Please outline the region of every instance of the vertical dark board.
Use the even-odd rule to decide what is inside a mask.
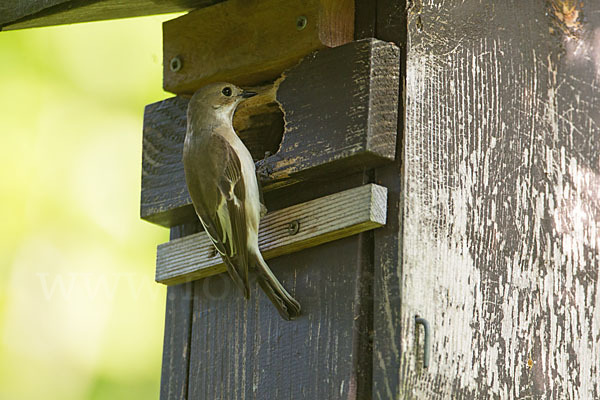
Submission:
[[[193,283],[185,283],[174,286],[167,287],[167,297],[161,379],[160,400],[184,400],[188,398],[188,383],[190,348],[190,344],[193,297]],[[191,223],[171,228],[171,239],[182,237],[199,231],[197,223]]]
[[[377,4],[377,0],[355,0],[355,16],[354,39],[357,40],[376,37],[376,24]]]
[[[373,291],[374,245],[373,230],[359,234],[357,240],[357,255],[358,259],[357,282],[355,289],[355,303],[360,306],[354,308],[353,344],[352,348],[353,360],[353,368],[356,384],[356,400],[367,400],[372,398],[373,382],[373,342],[372,338],[373,328]]]
[[[406,85],[405,173],[402,266],[402,312],[400,385],[389,387],[395,398],[464,399],[482,398],[599,399],[600,317],[598,276],[600,268],[600,57],[600,3],[567,1],[507,1],[500,5],[492,0],[440,1],[427,0],[409,10]],[[421,372],[415,365],[413,316],[417,313],[430,320],[433,333],[430,370]]]
[[[404,195],[402,188],[404,153],[403,155],[404,103],[400,100],[398,114],[398,132],[395,162],[375,170],[375,181],[388,188],[388,221],[385,227],[374,232],[374,287],[373,292],[374,300],[373,323],[373,372],[372,395],[373,399],[387,399],[398,398],[398,388],[400,384],[399,372],[404,349],[400,341],[402,329],[406,329],[401,322],[400,309],[401,311],[402,269],[402,245],[403,231],[402,218]],[[400,99],[404,98],[403,90],[405,85],[406,61],[406,0],[377,0],[375,17],[373,21],[376,37],[382,40],[393,42],[400,48],[400,77],[398,90]]]
[[[358,251],[369,251],[359,245],[359,235],[337,241],[271,260],[269,264],[282,282],[301,303],[303,313],[300,319],[291,322],[283,321],[255,282],[251,283],[251,300],[245,300],[227,275],[222,274],[195,282],[189,397],[195,399],[358,399],[357,392],[365,381],[364,375],[357,376],[357,372],[369,373],[356,367],[363,364],[356,351],[368,346],[368,332],[360,332],[361,318],[368,318],[370,305],[361,304],[362,283],[359,278],[369,274],[361,273],[362,268],[368,269],[368,263],[360,263]],[[367,340],[367,344],[361,342],[357,335]]]

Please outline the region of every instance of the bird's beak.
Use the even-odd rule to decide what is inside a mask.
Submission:
[[[241,94],[241,97],[245,99],[248,98],[252,97],[256,95],[257,95],[257,93],[252,91],[248,91],[244,90]]]

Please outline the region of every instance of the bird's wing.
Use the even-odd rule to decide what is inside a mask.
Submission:
[[[218,189],[216,209],[212,212],[202,214],[200,218],[208,235],[211,239],[222,256],[234,281],[243,288],[245,296],[249,296],[248,273],[248,263],[247,232],[245,206],[245,183],[241,168],[241,162],[235,151],[227,141],[219,135],[215,135],[213,140],[218,141],[219,154],[222,158],[217,164],[222,170],[216,181]]]

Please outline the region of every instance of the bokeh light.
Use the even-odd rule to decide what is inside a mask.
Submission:
[[[169,97],[162,89],[161,22],[176,15],[167,15],[0,33],[0,399],[141,399],[158,398],[166,289],[153,281],[156,245],[168,239],[168,231],[140,220],[139,211],[143,110],[145,105]]]

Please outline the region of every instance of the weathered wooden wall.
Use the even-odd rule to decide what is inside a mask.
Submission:
[[[368,337],[358,329],[370,311],[358,294],[365,283],[361,278],[364,273],[360,260],[362,249],[359,245],[360,236],[356,235],[321,246],[303,250],[299,253],[279,257],[270,261],[270,266],[285,286],[291,289],[302,306],[302,317],[295,321],[284,321],[273,309],[272,305],[254,281],[251,286],[251,301],[246,300],[233,285],[228,275],[220,274],[194,282],[194,295],[189,384],[189,399],[338,399],[364,399],[365,386],[370,390],[370,380],[359,371],[365,352],[352,351],[356,343],[368,341]]]
[[[391,382],[394,397],[423,399],[472,398],[593,399],[600,398],[600,291],[598,279],[600,258],[600,2],[552,1],[451,1],[415,1],[409,11],[406,76],[406,122],[404,144],[404,194],[401,345],[403,351],[399,383]],[[425,316],[433,327],[433,354],[428,372],[415,368],[414,314]]]
[[[372,298],[373,240],[372,231],[363,233],[270,260],[269,265],[302,306],[302,316],[294,321],[284,321],[253,280],[250,300],[245,299],[226,274],[168,287],[166,320],[161,385],[161,399],[336,399],[368,399],[371,389],[371,372],[370,329],[372,318]],[[275,192],[268,193],[265,199],[269,209],[279,209],[293,203],[306,201],[367,183],[367,177],[361,172],[322,186],[308,185],[286,189],[285,196]],[[193,234],[199,229],[198,224],[192,223],[170,229],[172,239]]]

